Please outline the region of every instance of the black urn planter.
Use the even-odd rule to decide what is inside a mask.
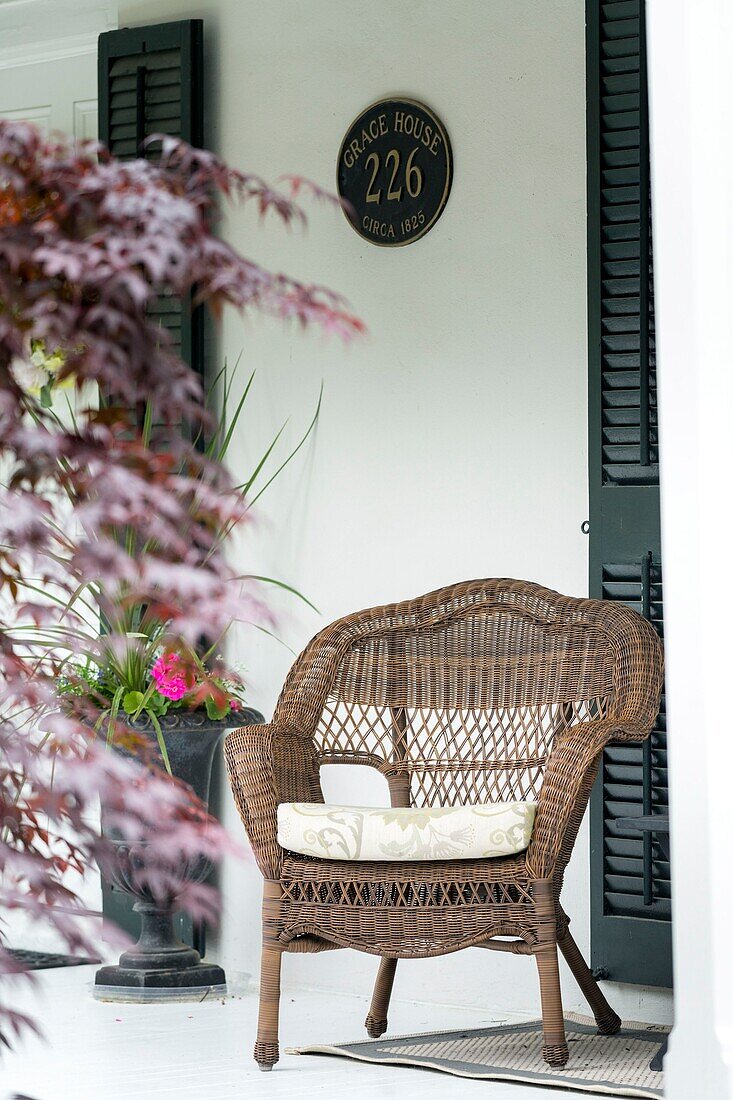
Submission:
[[[161,904],[136,882],[135,861],[142,858],[139,845],[133,846],[110,831],[106,834],[113,844],[115,858],[109,876],[113,886],[135,899],[133,907],[140,917],[140,936],[134,947],[122,953],[117,964],[102,966],[95,975],[94,996],[100,1000],[153,1001],[171,999],[200,998],[205,988],[220,993],[226,991],[226,975],[220,966],[202,961],[199,952],[179,939],[174,929],[175,903]],[[160,719],[173,774],[189,785],[204,805],[208,808],[212,767],[216,752],[226,729],[265,721],[256,710],[244,708],[220,722],[210,720],[205,713],[180,711]],[[202,856],[188,861],[181,874],[187,881],[200,882],[208,876],[212,865]],[[151,741],[160,760],[156,735],[151,723],[143,718],[130,724]],[[102,827],[104,831],[104,810],[102,806]],[[126,749],[115,749],[127,755]]]

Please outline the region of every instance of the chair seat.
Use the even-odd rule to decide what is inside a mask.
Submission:
[[[412,808],[380,808],[345,806],[317,803],[283,803],[278,806],[278,844],[288,851],[328,860],[392,862],[396,861],[471,860],[509,856],[525,850],[530,841],[536,806],[535,802],[499,802],[449,807]]]

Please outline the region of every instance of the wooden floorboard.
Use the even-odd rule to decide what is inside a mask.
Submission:
[[[519,1085],[460,1079],[414,1069],[367,1065],[334,1058],[284,1056],[271,1074],[262,1074],[251,1060],[257,1008],[256,992],[240,981],[233,996],[213,1002],[151,1006],[101,1004],[91,999],[92,966],[41,972],[35,991],[15,989],[15,1003],[37,1016],[47,1040],[28,1038],[0,1064],[0,1097],[4,1100],[19,1092],[36,1100],[145,1100],[175,1098],[181,1100],[310,1100],[314,1098],[357,1100],[451,1100],[472,1096],[495,1100],[546,1100],[548,1092]],[[284,989],[282,1007],[282,1046],[365,1038],[363,1023],[367,1005],[366,997]],[[392,1034],[489,1025],[502,1017],[475,1010],[395,1001],[390,1016]],[[552,1092],[560,1100],[579,1094]]]

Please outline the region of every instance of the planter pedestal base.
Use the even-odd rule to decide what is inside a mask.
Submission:
[[[227,993],[226,977],[222,968],[214,964],[200,963],[184,969],[143,970],[113,965],[103,967],[97,972],[93,992],[96,1000],[142,1003],[168,1001],[202,1000],[207,992],[213,997]]]
[[[110,1001],[132,1001],[139,1002],[169,1000],[203,999],[207,991],[219,996],[227,991],[225,971],[219,965],[202,962],[199,953],[176,938],[173,927],[172,909],[160,907],[149,901],[138,900],[133,907],[141,916],[140,938],[135,946],[121,955],[118,964],[103,966],[95,974],[94,999]]]

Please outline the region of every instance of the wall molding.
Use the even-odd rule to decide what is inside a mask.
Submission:
[[[10,47],[4,48],[0,46],[0,68],[10,68],[24,66],[31,64],[41,64],[97,52],[97,34],[90,36],[81,36],[77,39],[60,44],[37,42],[32,47],[14,48]]]
[[[0,68],[5,69],[34,64],[41,64],[96,53],[99,33],[118,27],[117,0],[0,0]]]

